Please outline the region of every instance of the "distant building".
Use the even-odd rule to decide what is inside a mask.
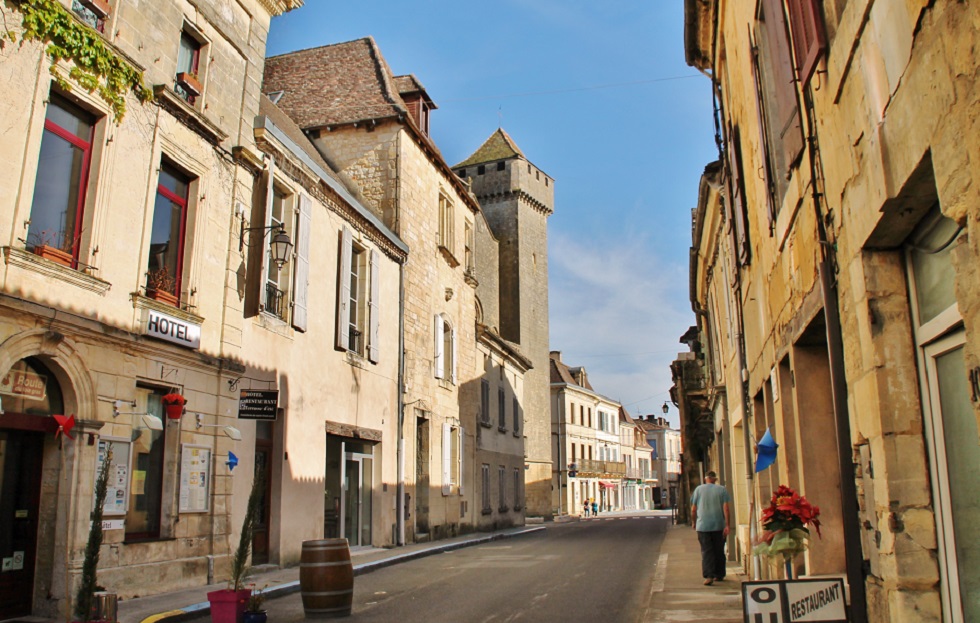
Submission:
[[[681,471],[681,460],[682,448],[680,431],[672,428],[666,418],[653,415],[637,416],[636,424],[644,433],[647,441],[651,448],[651,458],[658,481],[652,493],[656,508],[669,508],[677,504],[684,504],[684,501],[678,502],[678,488]]]

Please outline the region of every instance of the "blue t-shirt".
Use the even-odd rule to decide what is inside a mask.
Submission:
[[[730,496],[726,488],[720,485],[706,483],[697,487],[692,495],[691,504],[696,506],[696,531],[701,532],[714,532],[723,531],[726,526],[723,504],[731,502]]]

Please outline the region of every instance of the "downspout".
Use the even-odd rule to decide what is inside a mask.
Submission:
[[[565,415],[566,411],[565,404],[565,390],[559,390],[559,413],[557,449],[559,462],[557,482],[558,480],[558,515],[562,516],[564,491],[562,488],[562,475],[564,463],[563,456],[563,452],[567,434],[567,424],[563,435],[562,430],[562,426],[565,422]]]
[[[850,614],[852,623],[867,623],[867,603],[863,552],[851,438],[842,335],[839,311],[839,296],[836,280],[836,243],[829,240],[821,207],[822,194],[817,187],[818,179],[824,179],[817,163],[819,151],[814,119],[815,111],[810,90],[803,88],[803,100],[807,115],[807,142],[811,173],[811,188],[821,252],[819,275],[824,307],[828,353],[831,370],[831,389],[834,406],[836,437],[841,485],[841,506],[843,526],[845,566],[850,596]]]
[[[398,425],[397,452],[397,484],[396,545],[405,546],[405,450],[404,427],[405,420],[404,387],[405,360],[404,337],[404,264],[399,264],[399,338],[398,342],[399,356],[397,392]]]

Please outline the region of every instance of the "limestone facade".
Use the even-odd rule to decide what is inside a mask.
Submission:
[[[746,556],[758,511],[778,483],[797,487],[822,510],[823,535],[797,564],[796,573],[816,575],[839,574],[848,580],[855,621],[970,621],[980,616],[975,565],[978,548],[975,494],[958,484],[980,474],[977,272],[977,171],[968,164],[976,149],[978,8],[962,3],[853,1],[827,3],[769,0],[760,3],[686,2],[686,49],[688,61],[711,77],[719,107],[721,161],[705,170],[696,216],[690,292],[699,319],[696,351],[709,379],[705,395],[690,403],[686,422],[696,428],[705,420],[721,442],[709,448],[706,461],[734,483],[741,556]],[[768,427],[780,445],[778,464],[754,477],[752,448]]]

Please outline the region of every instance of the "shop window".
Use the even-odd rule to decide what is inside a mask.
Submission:
[[[52,94],[47,108],[36,175],[26,246],[43,257],[74,268],[78,267],[83,232],[83,216],[92,157],[92,145],[97,118],[62,97]]]
[[[367,356],[371,362],[377,362],[379,358],[379,274],[380,254],[375,250],[369,250],[354,242],[351,230],[345,226],[341,233],[340,291],[337,322],[337,347],[360,356]]]
[[[160,168],[151,229],[150,250],[147,267],[145,287],[147,296],[175,306],[179,305],[182,281],[185,238],[189,192],[192,178],[164,159]]]
[[[133,440],[131,449],[132,467],[129,490],[129,502],[125,523],[125,539],[131,541],[160,538],[161,534],[166,446],[166,425],[160,430],[151,430],[143,422],[143,413],[167,421],[160,398],[169,390],[136,387],[136,406],[132,415]]]
[[[0,396],[2,396],[2,408],[4,413],[14,413],[35,416],[49,416],[53,414],[64,414],[64,403],[59,383],[50,370],[38,358],[28,357],[15,363],[0,380]],[[35,422],[40,427],[42,422]]]

